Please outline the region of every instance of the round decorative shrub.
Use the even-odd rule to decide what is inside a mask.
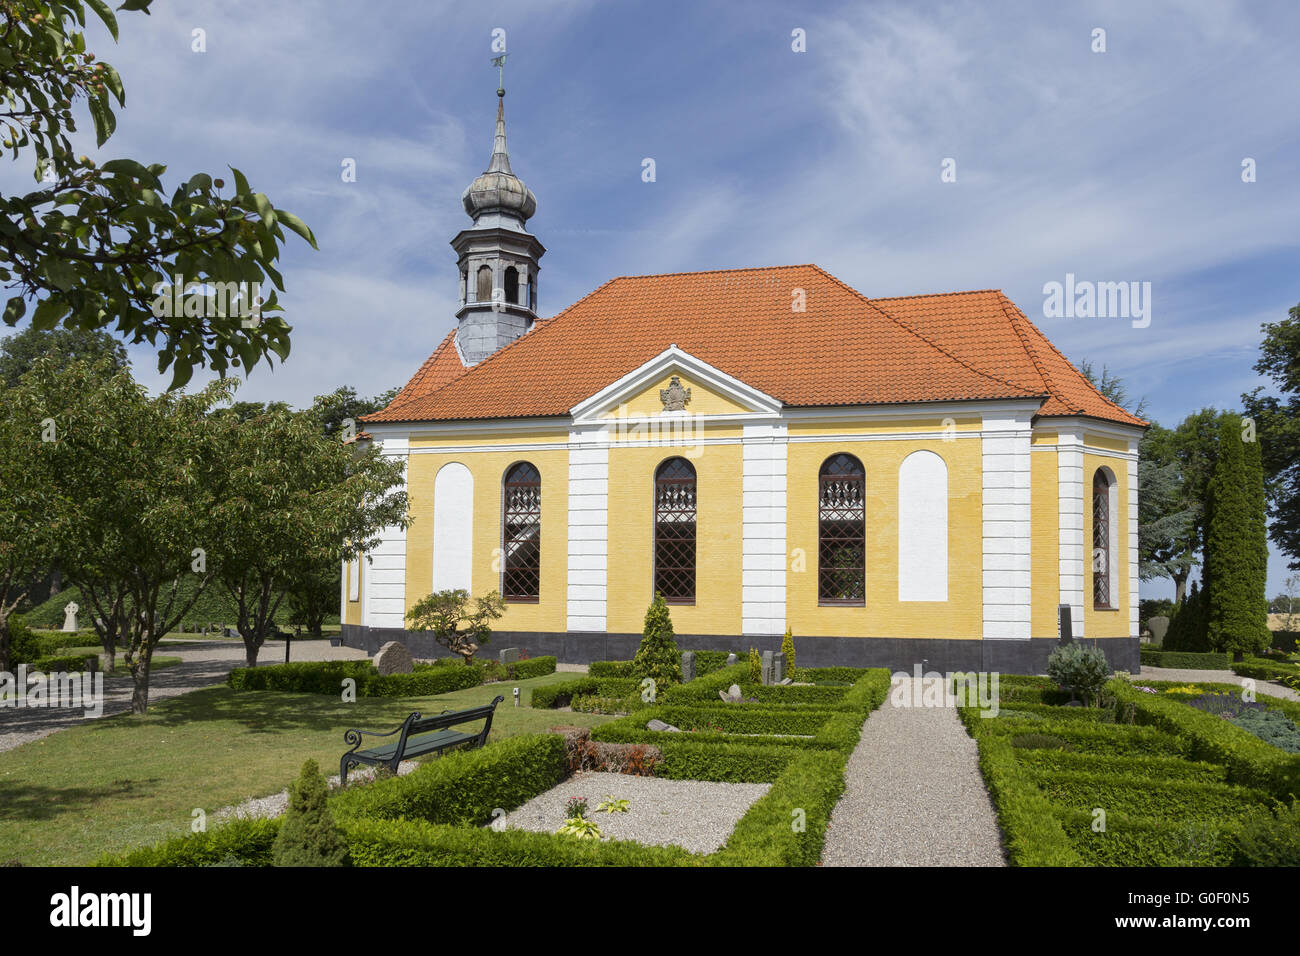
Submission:
[[[311,867],[334,867],[347,865],[349,861],[349,850],[343,834],[335,822],[326,802],[328,788],[316,762],[309,759],[304,763],[299,778],[290,788],[288,809],[273,846],[272,854],[274,866]]]
[[[1059,685],[1082,697],[1086,704],[1096,698],[1110,677],[1110,668],[1102,651],[1094,646],[1085,646],[1077,641],[1052,650],[1048,660],[1047,675]]]

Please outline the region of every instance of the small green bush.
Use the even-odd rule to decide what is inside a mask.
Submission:
[[[1300,727],[1283,713],[1276,710],[1254,709],[1246,709],[1234,716],[1225,717],[1229,722],[1248,731],[1262,740],[1284,751],[1295,754],[1300,754]]]
[[[16,672],[18,665],[26,663],[30,664],[44,653],[38,638],[26,624],[22,616],[17,614],[11,614],[7,621],[9,640],[10,670]]]
[[[633,661],[633,676],[639,680],[652,679],[658,691],[682,682],[680,654],[676,646],[674,633],[668,607],[661,594],[657,592],[645,616],[642,641]]]
[[[593,661],[588,668],[588,676],[592,677],[613,678],[630,678],[634,676],[634,667],[632,661]]]
[[[1200,653],[1158,649],[1144,645],[1140,647],[1140,663],[1147,666],[1177,669],[1227,669],[1230,665],[1230,654],[1216,652]]]
[[[795,660],[796,654],[794,645],[792,629],[788,627],[783,638],[781,650],[785,657],[786,667],[786,676],[795,679],[796,671]]]
[[[348,865],[348,846],[327,805],[328,786],[315,761],[310,759],[304,763],[298,780],[290,787],[288,808],[272,849],[273,864],[278,867],[335,867]]]
[[[1101,649],[1076,642],[1054,648],[1049,656],[1047,666],[1048,676],[1062,686],[1081,696],[1086,704],[1096,698],[1110,677],[1110,668]]]
[[[1244,823],[1239,834],[1233,861],[1235,865],[1257,867],[1300,867],[1300,799],[1292,801],[1289,807],[1280,803],[1272,810],[1262,810],[1249,817]]]
[[[96,861],[95,866],[154,867],[191,867],[223,865],[229,859],[246,866],[271,866],[272,851],[282,820],[278,819],[235,820],[209,830],[167,840],[155,845],[119,854],[108,854]]]
[[[748,671],[749,683],[754,684],[761,684],[762,678],[762,662],[761,657],[757,649],[750,647],[748,657]]]

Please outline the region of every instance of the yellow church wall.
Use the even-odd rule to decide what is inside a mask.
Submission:
[[[509,466],[526,459],[539,469],[542,485],[540,600],[535,603],[507,602],[503,617],[493,625],[495,630],[562,631],[566,628],[568,542],[568,451],[561,448],[512,452],[508,451],[414,454],[409,457],[407,486],[412,524],[407,533],[406,590],[407,610],[432,591],[434,484],[440,467],[455,460],[468,468],[473,478],[473,597],[501,587],[502,480]]]
[[[346,600],[351,594],[351,579],[354,566],[352,562],[344,562],[344,568],[343,593],[345,598],[342,623],[350,625],[361,625],[364,594],[362,589],[364,578],[359,581],[358,592],[358,601]],[[362,556],[361,561],[365,561],[366,557]],[[357,574],[361,574],[359,569]]]
[[[920,439],[892,441],[793,442],[788,445],[787,484],[788,517],[787,548],[792,556],[787,581],[787,622],[797,636],[982,638],[982,574],[981,565],[982,515],[982,470],[981,441],[974,439],[951,441]],[[900,464],[911,453],[922,449],[936,453],[946,462],[948,476],[948,600],[943,602],[899,602],[898,597],[898,478]],[[863,607],[819,606],[817,588],[819,470],[824,460],[839,451],[853,454],[863,462],[866,476],[866,601]]]
[[[428,435],[413,435],[410,440],[410,447],[423,449],[434,448],[456,448],[473,445],[506,446],[538,444],[566,443],[570,437],[567,427],[514,433],[498,432],[460,432],[452,434]]]
[[[1058,456],[1055,452],[1031,452],[1031,637],[1052,637],[1058,633],[1057,613],[1060,601]]]
[[[1086,452],[1083,456],[1084,473],[1083,478],[1085,500],[1084,515],[1085,568],[1084,615],[1084,634],[1086,638],[1130,636],[1129,583],[1128,460]],[[1117,568],[1117,585],[1118,599],[1114,610],[1096,610],[1093,605],[1092,553],[1093,523],[1091,500],[1093,477],[1096,470],[1104,465],[1113,473],[1117,487],[1117,507],[1111,517],[1114,557]]]
[[[1059,436],[1058,433],[1034,432],[1031,437],[1031,445],[1057,445]]]
[[[1084,444],[1090,447],[1118,452],[1127,452],[1129,440],[1124,438],[1113,438],[1091,433],[1084,433]]]
[[[788,424],[788,432],[791,437],[802,437],[856,435],[862,434],[881,435],[902,432],[932,432],[941,433],[948,427],[955,431],[979,431],[982,427],[982,418],[953,418],[953,425],[945,426],[943,416],[902,420],[852,419],[793,421]]]
[[[611,633],[636,633],[642,630],[645,612],[653,597],[654,540],[653,535],[653,476],[660,463],[685,451],[697,475],[696,604],[669,606],[675,632],[686,634],[741,634],[742,475],[742,450],[739,444],[708,446],[699,449],[611,447],[609,458],[609,487],[608,510],[609,543],[607,629]]]
[[[664,409],[659,390],[668,388],[674,374],[676,374],[682,387],[691,389],[691,396],[686,408],[689,413],[699,415],[742,414],[751,411],[727,396],[678,372],[670,373],[657,382],[604,415],[604,419],[624,416],[659,416]]]

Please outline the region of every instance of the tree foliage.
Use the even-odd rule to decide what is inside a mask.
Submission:
[[[303,765],[298,779],[291,785],[286,813],[272,848],[272,864],[278,867],[335,867],[349,865],[349,850],[345,836],[335,821],[327,804],[328,786],[315,760],[308,759]]]
[[[1243,441],[1241,425],[1228,419],[1220,424],[1217,460],[1209,488],[1204,575],[1208,638],[1213,649],[1241,655],[1266,650],[1271,640],[1266,617],[1265,579],[1267,554],[1264,533],[1262,474],[1257,441]]]
[[[105,0],[13,0],[0,4],[0,142],[15,162],[29,163],[37,186],[23,195],[0,196],[0,283],[10,294],[3,310],[4,323],[13,327],[31,310],[32,328],[103,329],[116,322],[116,331],[131,342],[148,341],[159,353],[158,371],[173,370],[172,388],[186,384],[195,367],[209,367],[220,373],[289,355],[289,329],[276,295],[285,288],[276,266],[287,228],[316,247],[315,237],[305,223],[254,190],[240,171],[231,167],[232,186],[202,171],[186,178],[168,194],[162,178],[167,167],[120,157],[101,164],[72,152],[68,134],[77,130],[77,113],[85,105],[101,148],[116,129],[115,109],[125,105],[125,90],[119,73],[88,50],[85,31],[89,9],[117,40],[118,22]],[[152,0],[126,0],[118,10],[147,12]]]
[[[681,659],[675,641],[675,636],[668,607],[662,595],[657,591],[644,619],[642,640],[633,660],[632,673],[639,680],[651,678],[659,689],[682,682]]]
[[[122,343],[103,331],[72,328],[59,328],[44,331],[29,327],[0,340],[0,383],[10,387],[16,386],[22,374],[30,370],[39,359],[49,357],[63,364],[78,361],[95,362],[106,361],[112,372],[127,368],[129,364],[126,350]]]
[[[1290,569],[1300,570],[1300,304],[1289,310],[1287,318],[1275,323],[1265,323],[1262,327],[1264,334],[1260,356],[1254,367],[1255,371],[1273,381],[1280,395],[1264,395],[1261,386],[1242,396],[1245,413],[1255,421],[1259,440],[1271,521],[1269,535],[1280,551],[1288,556]]]
[[[470,665],[480,645],[490,642],[491,622],[502,617],[504,603],[495,589],[484,596],[472,600],[465,589],[450,589],[433,593],[420,600],[406,613],[406,619],[411,630],[431,633],[435,640],[450,651],[462,656],[466,665]]]

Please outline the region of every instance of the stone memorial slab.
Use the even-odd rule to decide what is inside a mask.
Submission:
[[[761,661],[761,683],[766,686],[772,685],[773,661],[773,651],[763,651]]]
[[[381,675],[402,674],[413,672],[413,659],[408,649],[402,643],[395,641],[390,641],[381,646],[375,657],[374,662],[376,668]]]
[[[696,660],[694,651],[684,651],[681,656],[682,682],[688,682],[696,679]]]
[[[499,653],[499,663],[503,665],[519,662],[520,648],[512,647],[502,649]]]

